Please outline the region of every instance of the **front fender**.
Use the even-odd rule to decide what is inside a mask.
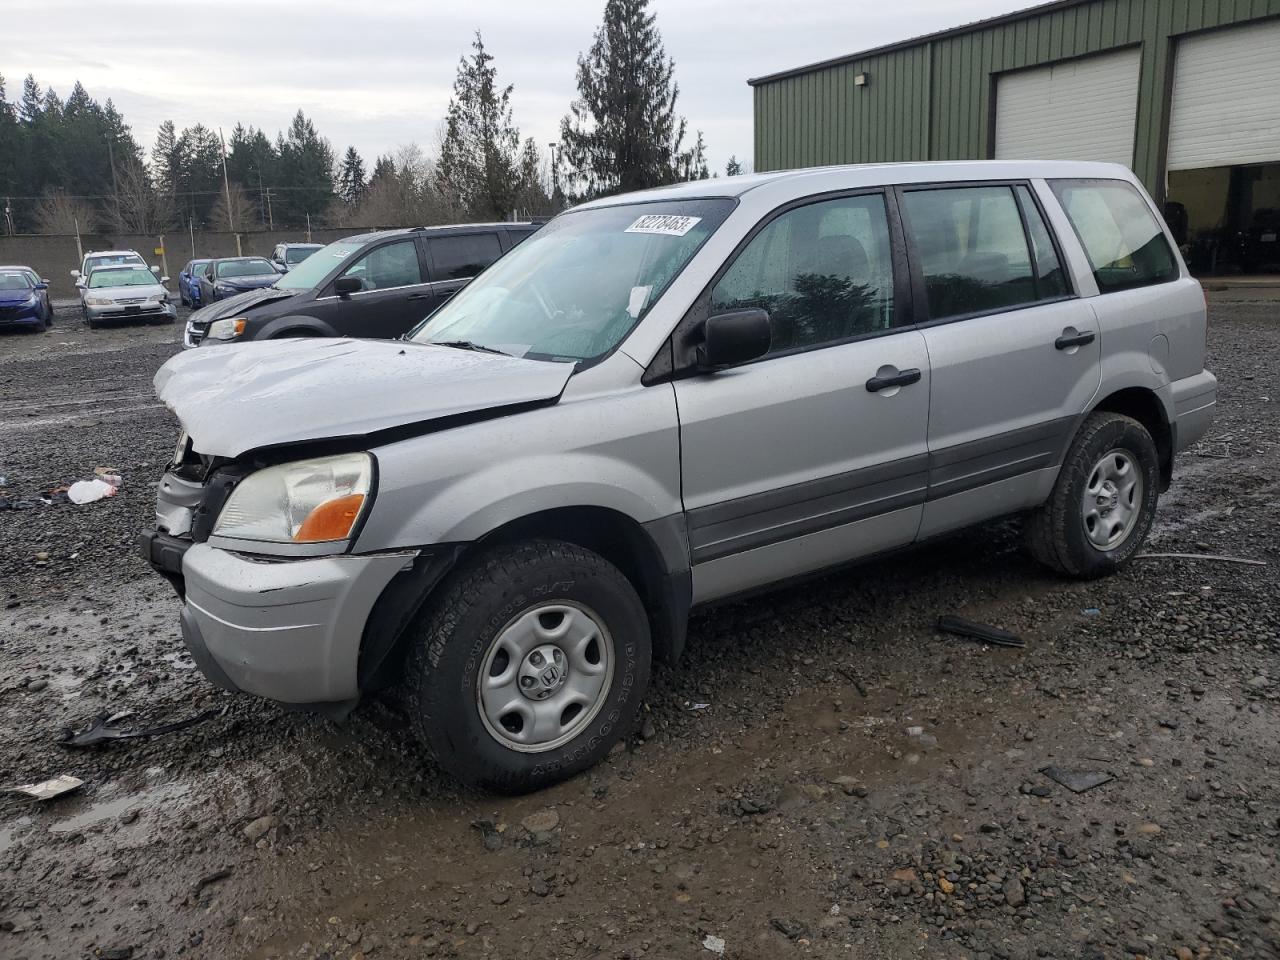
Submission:
[[[313,316],[295,314],[268,320],[259,327],[251,329],[248,339],[257,340],[266,340],[281,336],[287,336],[294,332],[310,336],[336,337],[340,335],[330,325]]]

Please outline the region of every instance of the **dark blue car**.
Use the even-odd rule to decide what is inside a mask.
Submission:
[[[40,331],[46,330],[53,320],[53,308],[48,293],[48,284],[28,266],[0,266],[0,327],[22,327]]]
[[[182,305],[197,308],[202,305],[199,283],[199,278],[204,275],[211,260],[207,259],[193,259],[184,266],[178,277],[178,283],[180,298]]]
[[[269,260],[261,257],[237,257],[209,260],[205,275],[198,277],[200,304],[205,305],[245,292],[273,285],[282,275]]]

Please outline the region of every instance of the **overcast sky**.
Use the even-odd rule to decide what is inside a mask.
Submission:
[[[339,154],[354,143],[371,170],[374,157],[413,140],[430,150],[447,104],[458,60],[479,28],[504,83],[513,83],[515,122],[543,148],[558,137],[559,122],[575,93],[575,57],[590,46],[605,0],[217,0],[190,4],[173,0],[37,0],[0,0],[0,22],[29,21],[20,41],[0,46],[0,71],[14,100],[28,72],[65,98],[78,78],[100,102],[112,97],[149,153],[159,122],[171,118],[179,128],[199,122],[228,129],[238,121],[264,128],[273,136],[301,107]],[[678,107],[692,130],[703,129],[714,168],[722,169],[731,153],[749,163],[753,152],[750,78],[1026,7],[1016,0],[860,0],[842,5],[825,0],[652,0],[668,55],[674,58],[680,93]]]

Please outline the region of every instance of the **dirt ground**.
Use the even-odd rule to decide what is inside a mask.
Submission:
[[[1079,584],[1050,577],[1018,551],[1017,522],[1003,522],[793,589],[699,614],[679,667],[658,669],[637,734],[593,772],[542,794],[512,800],[462,791],[420,756],[392,705],[368,702],[343,726],[215,689],[195,671],[178,638],[176,597],[134,554],[178,426],[150,393],[151,374],[177,347],[177,327],[125,328],[93,333],[67,318],[46,335],[0,335],[0,786],[72,773],[86,782],[78,792],[47,802],[0,796],[0,956],[7,958],[287,957],[650,958],[1280,957],[1280,302],[1241,292],[1211,295],[1210,364],[1220,378],[1220,416],[1207,439],[1180,461],[1148,551],[1224,554],[1266,563],[1144,558],[1111,580]],[[133,711],[137,728],[215,712],[201,723],[165,735],[76,750],[59,745],[60,733],[105,711]],[[119,496],[85,507],[39,501],[40,493],[113,466],[125,479]],[[934,632],[936,615],[955,612],[1023,635],[1026,649],[994,648]],[[1041,772],[1047,765],[1111,779],[1076,794]]]

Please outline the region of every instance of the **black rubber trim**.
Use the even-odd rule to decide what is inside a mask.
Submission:
[[[951,447],[930,455],[928,500],[935,500],[1060,463],[1078,422],[1077,417],[1065,417]]]

